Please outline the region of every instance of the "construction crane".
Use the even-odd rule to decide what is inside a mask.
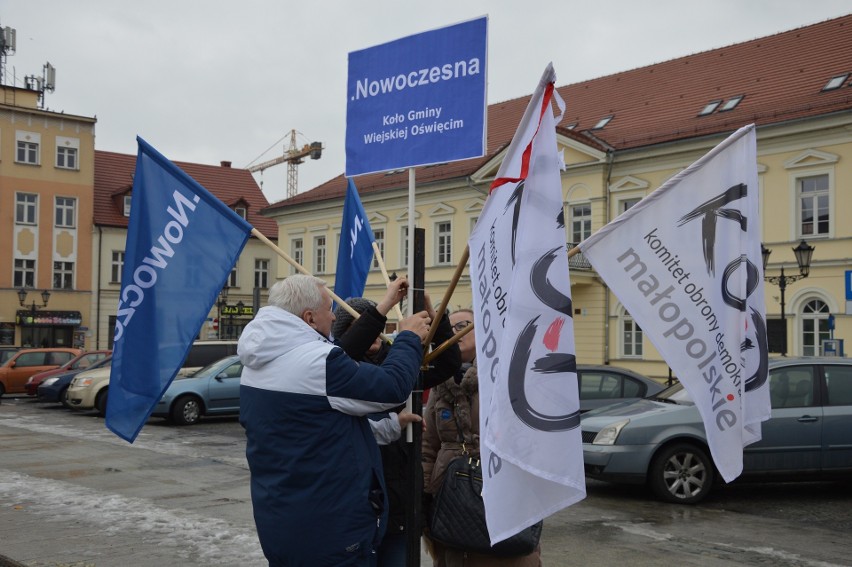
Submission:
[[[298,192],[298,165],[304,162],[304,158],[309,157],[314,160],[320,159],[323,150],[323,146],[321,142],[313,142],[309,144],[305,144],[301,148],[297,147],[296,136],[297,132],[294,128],[290,133],[290,143],[289,148],[285,150],[282,156],[254,165],[245,168],[251,172],[262,172],[266,169],[273,166],[284,162],[288,162],[287,187],[287,198],[295,196]]]

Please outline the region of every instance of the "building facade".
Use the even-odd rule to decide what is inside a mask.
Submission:
[[[807,277],[788,282],[783,292],[775,283],[766,281],[766,309],[773,352],[800,355],[820,354],[824,339],[852,337],[847,271],[852,270],[852,226],[846,221],[852,206],[852,55],[852,15],[782,33],[580,83],[557,87],[568,107],[557,127],[557,140],[567,168],[562,173],[567,249],[580,242],[710,150],[738,127],[756,123],[762,239],[770,254],[765,275],[800,275],[792,250],[803,240],[815,249]],[[483,158],[416,168],[416,226],[425,229],[425,288],[435,303],[442,299],[530,96],[489,105],[487,152]],[[581,254],[570,259],[577,362],[620,365],[665,381],[670,376],[667,364]],[[341,176],[309,191],[269,206],[264,213],[278,223],[279,245],[307,269],[333,284],[346,179]],[[360,176],[355,181],[389,272],[407,272],[408,171]],[[451,309],[471,306],[470,284],[466,270],[448,304]],[[377,300],[385,288],[378,268],[370,274],[364,295]],[[278,277],[294,272],[281,262]]]
[[[39,109],[39,91],[0,85],[0,264],[6,268],[0,271],[0,345],[90,347],[89,332],[91,325],[89,315],[92,302],[92,196],[94,181],[94,147],[96,119]]]

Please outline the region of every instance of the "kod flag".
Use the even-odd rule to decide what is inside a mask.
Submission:
[[[340,239],[338,251],[334,290],[335,294],[343,300],[362,296],[373,258],[374,252],[372,245],[374,241],[374,236],[353,180],[349,179],[344,205]]]
[[[723,478],[729,483],[743,471],[743,446],[761,439],[760,422],[771,417],[767,379],[768,353],[758,207],[756,141],[753,124],[738,130],[715,148],[579,245],[582,251],[662,355],[691,396],[702,416],[712,457]]]
[[[138,137],[138,148],[119,302],[117,310],[106,422],[106,426],[122,439],[133,442],[164,392],[178,371],[247,240],[252,229],[249,224],[185,173]]]
[[[481,459],[483,464],[483,496],[489,535],[493,544],[584,498],[585,488],[568,260],[566,246],[559,158],[551,100],[555,99],[562,112],[565,106],[554,89],[555,73],[549,64],[532,97],[469,241],[480,396]]]

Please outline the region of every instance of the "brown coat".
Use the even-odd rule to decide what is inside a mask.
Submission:
[[[423,435],[422,454],[424,474],[424,490],[431,495],[436,494],[442,482],[447,466],[452,459],[463,452],[457,422],[461,425],[461,432],[465,448],[474,455],[479,455],[479,403],[477,367],[473,365],[468,371],[459,385],[452,378],[432,389],[424,412],[425,430]],[[541,565],[540,548],[526,556],[504,558],[465,552],[461,550],[447,548],[427,538],[427,545],[433,558],[435,567],[537,567]]]

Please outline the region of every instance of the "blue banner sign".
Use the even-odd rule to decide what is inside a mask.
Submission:
[[[852,270],[845,270],[845,293],[847,301],[852,301]]]
[[[411,36],[349,54],[347,94],[346,177],[381,171],[462,160],[481,156],[485,154],[486,94],[487,16],[455,25]]]

